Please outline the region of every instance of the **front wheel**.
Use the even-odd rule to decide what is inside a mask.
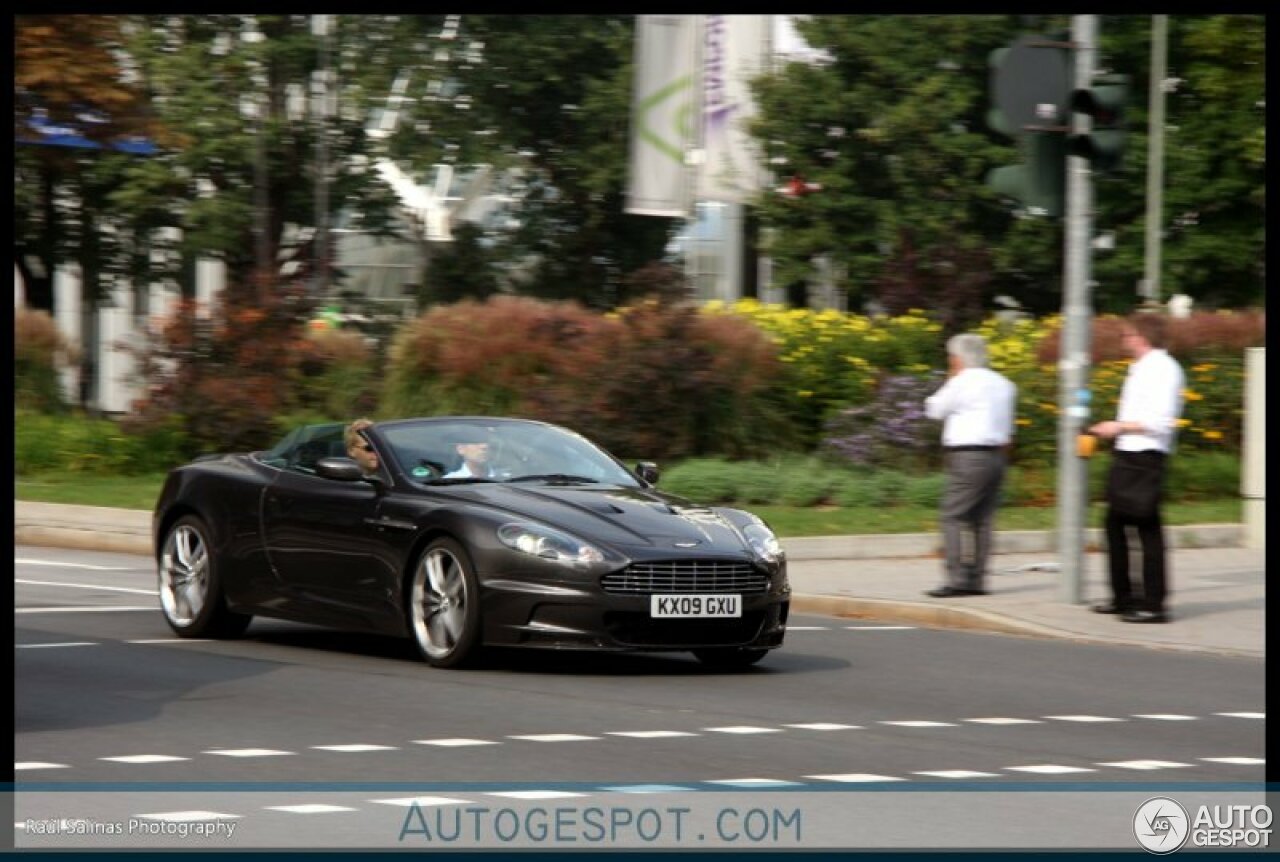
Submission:
[[[232,612],[227,608],[217,565],[209,539],[209,532],[202,519],[188,514],[175,522],[166,535],[158,561],[159,587],[162,611],[169,626],[181,637],[234,637],[243,633],[253,618],[249,615]]]
[[[767,654],[768,650],[764,649],[736,648],[707,648],[692,650],[695,657],[705,665],[712,668],[725,670],[740,669],[753,665],[759,661]]]
[[[432,666],[444,668],[459,667],[475,654],[479,644],[481,624],[478,583],[469,556],[461,545],[452,539],[440,538],[428,545],[414,569],[409,587],[408,616],[409,627],[420,654]]]

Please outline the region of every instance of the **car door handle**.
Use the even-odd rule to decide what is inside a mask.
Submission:
[[[412,522],[393,518],[386,516],[381,516],[377,518],[365,518],[364,523],[383,529],[408,530],[414,530],[416,525]]]

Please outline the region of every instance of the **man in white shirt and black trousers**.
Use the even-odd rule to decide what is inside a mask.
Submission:
[[[947,341],[949,380],[925,401],[927,416],[944,422],[942,438],[947,481],[940,509],[945,554],[946,584],[925,594],[934,597],[983,595],[995,515],[1007,462],[1007,451],[1013,433],[1017,391],[1013,383],[988,367],[988,350],[984,338],[975,334],[958,334]],[[967,563],[963,557],[963,531],[972,531],[972,559]]]
[[[1125,320],[1121,333],[1125,349],[1134,356],[1122,388],[1116,419],[1097,423],[1088,430],[1097,437],[1115,440],[1107,488],[1106,528],[1112,601],[1093,607],[1099,613],[1119,614],[1128,623],[1165,623],[1168,619],[1166,607],[1167,589],[1165,549],[1160,510],[1167,463],[1182,410],[1185,379],[1181,366],[1166,352],[1166,319],[1155,312],[1134,314]],[[1142,550],[1143,597],[1134,599],[1129,576],[1129,547],[1125,528],[1130,525],[1136,527]]]

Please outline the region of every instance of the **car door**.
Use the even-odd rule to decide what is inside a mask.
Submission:
[[[378,619],[385,616],[394,600],[395,573],[388,571],[387,554],[379,552],[386,533],[379,525],[379,512],[384,496],[371,482],[334,480],[289,469],[282,470],[263,495],[262,528],[269,557],[292,602],[304,601],[327,622],[346,622],[379,628]]]

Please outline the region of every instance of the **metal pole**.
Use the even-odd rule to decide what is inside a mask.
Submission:
[[[317,297],[328,296],[329,251],[328,210],[328,158],[327,133],[330,104],[329,15],[313,15],[312,20],[313,33],[317,36],[319,56],[315,97],[316,107],[315,226],[316,234],[314,244],[314,283]]]
[[[1063,323],[1059,365],[1058,539],[1064,601],[1078,605],[1082,599],[1083,538],[1087,497],[1086,462],[1076,455],[1075,441],[1088,415],[1089,346],[1091,319],[1091,239],[1094,201],[1091,168],[1087,158],[1067,156],[1067,170]],[[1096,61],[1097,15],[1072,16],[1072,37],[1075,44],[1074,87],[1081,90],[1091,87]],[[1077,112],[1072,117],[1073,134],[1088,134],[1089,116]]]
[[[1140,294],[1145,303],[1154,304],[1160,302],[1161,288],[1160,270],[1161,266],[1162,204],[1164,169],[1165,105],[1164,84],[1167,73],[1167,15],[1154,15],[1152,23],[1152,55],[1149,90],[1149,130],[1144,274]]]

